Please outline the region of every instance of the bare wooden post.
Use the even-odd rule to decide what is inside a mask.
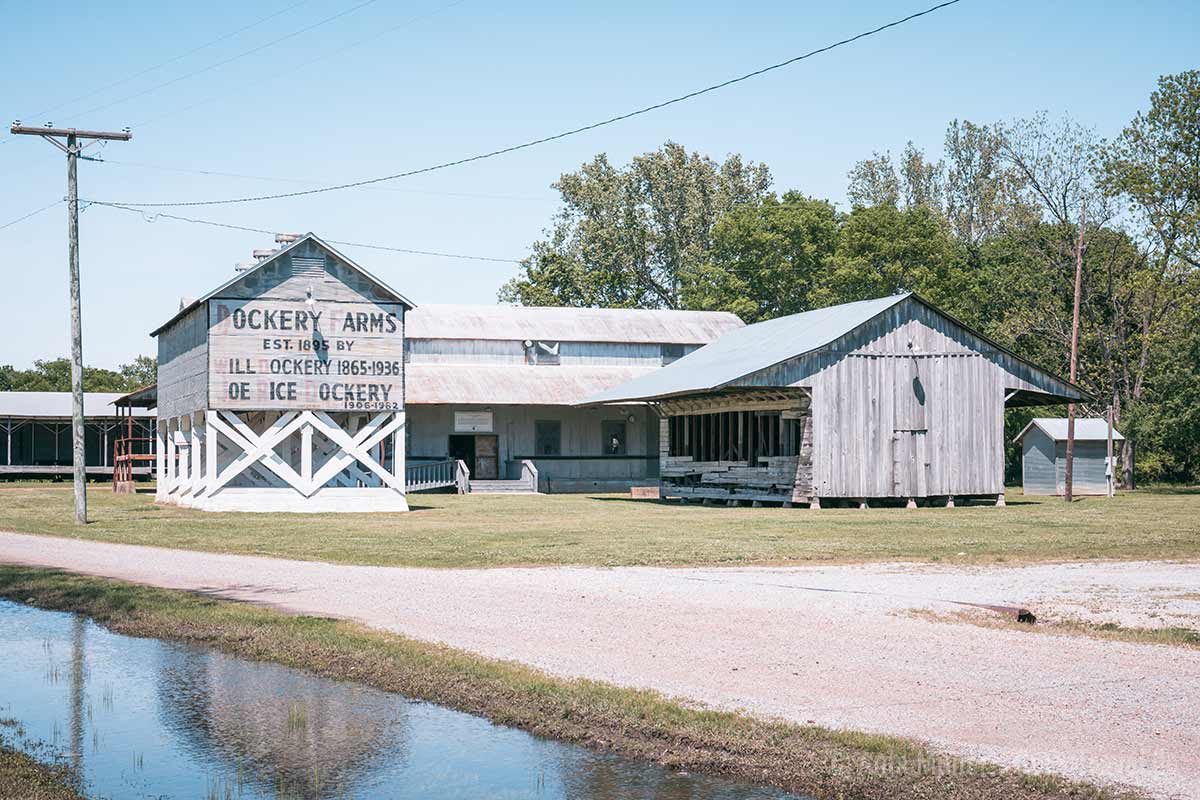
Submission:
[[[1076,380],[1077,370],[1080,315],[1082,268],[1082,251],[1084,243],[1084,233],[1086,205],[1081,202],[1081,211],[1076,260],[1070,358],[1070,370],[1069,379],[1073,384]],[[1065,502],[1071,503],[1073,492],[1073,460],[1076,406],[1074,402],[1068,404],[1068,420],[1064,496]]]

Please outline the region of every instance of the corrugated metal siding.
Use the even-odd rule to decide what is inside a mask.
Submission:
[[[1053,495],[1057,493],[1054,443],[1041,430],[1032,430],[1022,439],[1022,458],[1023,490],[1026,495]]]
[[[1105,461],[1107,450],[1107,442],[1075,442],[1073,465],[1073,493],[1077,495],[1091,494],[1102,495],[1107,493],[1107,483],[1105,473]],[[1056,457],[1057,494],[1065,493],[1066,459],[1066,442],[1057,442],[1055,447]]]
[[[523,340],[412,339],[407,344],[411,364],[493,364],[524,365],[528,362]],[[577,342],[560,342],[560,366],[632,366],[657,369],[663,361],[661,344],[650,343]]]

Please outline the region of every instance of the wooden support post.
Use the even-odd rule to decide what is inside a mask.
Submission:
[[[155,472],[156,486],[155,497],[156,501],[161,500],[165,494],[166,479],[165,474],[166,459],[165,454],[165,442],[163,431],[165,423],[160,419],[155,420]]]
[[[949,508],[954,508],[955,506],[954,496],[950,494],[947,498],[946,507]]]
[[[166,490],[164,494],[168,495],[176,490],[177,483],[177,457],[174,431],[176,424],[175,418],[169,418],[166,425]]]
[[[401,486],[406,486],[406,458],[405,445],[407,432],[406,411],[399,411],[395,414],[401,421],[400,425],[392,435],[393,461],[393,475]]]
[[[810,500],[809,508],[813,510],[819,510],[821,507],[820,498],[816,496],[812,496]]]
[[[205,492],[208,496],[213,492],[216,485],[219,465],[218,460],[218,431],[212,423],[212,418],[215,412],[209,409],[204,412],[204,425],[205,429],[204,438],[206,452],[205,457]]]
[[[300,454],[301,462],[301,476],[306,484],[311,482],[312,478],[313,450],[313,427],[305,425],[301,430],[301,450]]]
[[[997,496],[996,505],[998,507],[1006,507],[1005,498],[1005,494],[1000,492]]]
[[[188,415],[190,451],[189,456],[190,465],[189,484],[189,491],[193,497],[202,492],[204,475],[202,458],[203,454],[202,429],[197,424],[198,412],[193,412]]]
[[[909,497],[906,503],[906,509],[917,509],[917,504],[915,498]]]

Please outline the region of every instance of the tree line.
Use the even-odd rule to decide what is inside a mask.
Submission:
[[[534,242],[518,276],[501,287],[499,300],[526,305],[732,310],[748,323],[840,303],[913,290],[1008,348],[1061,375],[1068,372],[1076,247],[1081,215],[1085,223],[1078,383],[1096,399],[1082,405],[1081,414],[1102,416],[1111,404],[1116,424],[1127,438],[1122,451],[1122,482],[1200,480],[1200,70],[1160,77],[1146,109],[1136,111],[1121,133],[1108,141],[1070,119],[1053,119],[1044,114],[1008,122],[951,121],[936,159],[909,142],[896,156],[886,149],[856,163],[847,176],[848,211],[798,190],[774,192],[769,167],[732,155],[719,162],[671,142],[618,168],[601,154],[554,184],[563,201],[544,237]],[[1011,410],[1005,419],[1009,440],[1032,415],[1061,415],[1056,408]],[[1019,454],[1009,448],[1010,479],[1019,473]]]
[[[71,371],[69,359],[36,360],[32,369],[21,370],[9,365],[0,365],[0,391],[51,391],[62,392],[71,390]],[[83,372],[83,387],[85,392],[127,392],[156,383],[157,377],[157,358],[150,356],[138,356],[133,362],[121,365],[115,370],[85,366]]]

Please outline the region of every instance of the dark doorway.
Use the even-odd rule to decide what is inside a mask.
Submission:
[[[449,435],[448,453],[449,458],[463,461],[471,473],[472,478],[477,477],[475,463],[475,435]]]

